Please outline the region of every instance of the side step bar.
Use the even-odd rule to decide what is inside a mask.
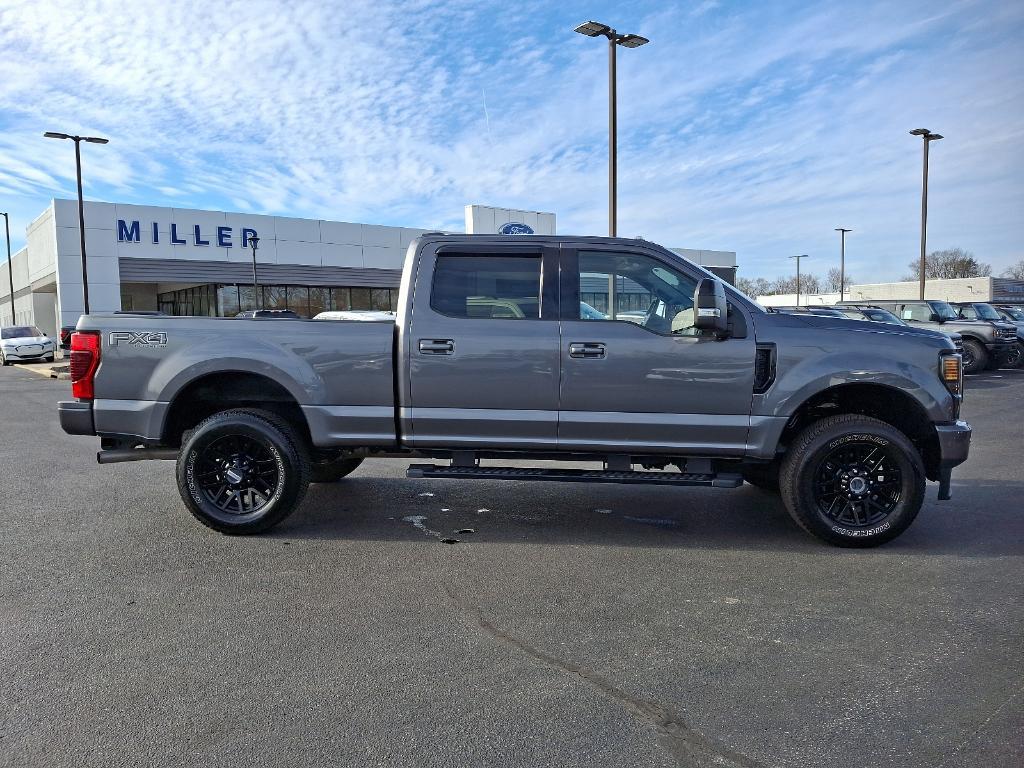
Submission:
[[[740,487],[743,481],[739,473],[701,473],[622,471],[538,468],[461,466],[446,466],[430,464],[412,464],[407,471],[407,477],[413,478],[548,481],[610,483],[653,485],[697,486],[732,488]]]

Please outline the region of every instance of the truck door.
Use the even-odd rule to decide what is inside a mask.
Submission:
[[[438,252],[422,254],[415,284],[409,328],[404,332],[408,393],[400,413],[405,442],[413,446],[515,449],[554,448],[557,437],[558,382],[560,373],[557,269],[557,249],[527,244],[470,245],[461,243],[442,245]]]
[[[591,250],[564,250],[562,256],[561,376],[558,449],[627,452],[695,451],[708,454],[742,452],[747,442],[753,386],[755,343],[742,309],[734,307],[736,333],[722,341],[693,329],[693,295],[698,280],[667,257],[617,246],[595,247]]]

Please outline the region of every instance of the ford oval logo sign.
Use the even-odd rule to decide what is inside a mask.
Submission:
[[[498,230],[498,234],[505,235],[530,235],[535,234],[534,230],[528,225],[518,222],[509,222],[502,225]]]

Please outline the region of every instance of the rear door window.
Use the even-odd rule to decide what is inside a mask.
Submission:
[[[442,254],[437,257],[432,283],[431,306],[437,312],[452,317],[474,319],[527,320],[540,318],[541,256],[467,256]]]

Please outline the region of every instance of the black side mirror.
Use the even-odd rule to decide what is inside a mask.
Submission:
[[[932,312],[929,317],[930,322],[937,322],[941,323],[944,322],[942,317],[936,313]]]
[[[694,295],[694,325],[697,329],[714,331],[718,336],[723,337],[728,333],[728,308],[724,286],[720,280],[709,278],[703,278],[698,282]]]

